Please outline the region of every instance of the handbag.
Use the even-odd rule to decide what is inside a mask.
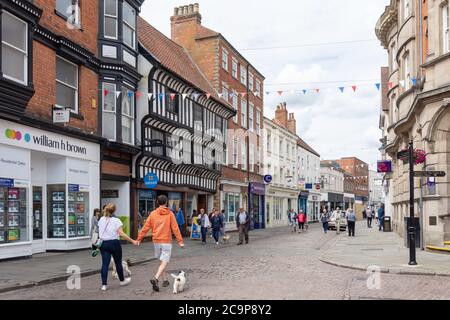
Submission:
[[[101,247],[103,242],[102,237],[99,237],[97,241],[96,240],[95,245],[98,249],[99,248]],[[102,235],[103,235],[107,228],[111,219],[110,217],[106,225],[104,230],[103,231]]]

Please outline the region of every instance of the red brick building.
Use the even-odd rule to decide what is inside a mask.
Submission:
[[[0,259],[31,255],[48,250],[68,250],[84,248],[90,246],[91,218],[93,209],[101,206],[100,194],[102,177],[119,177],[129,181],[134,140],[128,139],[128,144],[121,139],[110,139],[105,134],[105,130],[114,127],[118,137],[134,136],[134,115],[129,112],[140,77],[136,70],[137,64],[136,18],[143,0],[88,0],[0,0],[0,25],[2,37],[0,69],[0,223]],[[104,83],[115,84],[115,90],[105,90]],[[114,116],[104,120],[104,110],[110,111]],[[114,105],[114,109],[107,110],[108,101]],[[129,130],[129,135],[123,135],[124,130]],[[127,119],[133,124],[126,127]]]
[[[213,205],[221,210],[225,210],[226,220],[231,228],[235,226],[234,219],[240,206],[247,209],[252,215],[255,228],[265,228],[265,214],[263,174],[261,160],[261,130],[263,126],[263,90],[264,76],[240,53],[233,46],[224,36],[219,33],[202,26],[198,3],[174,8],[174,14],[171,18],[171,39],[188,50],[192,57],[222,98],[229,102],[237,112],[236,116],[228,122],[227,147],[227,165],[223,167],[219,189]]]

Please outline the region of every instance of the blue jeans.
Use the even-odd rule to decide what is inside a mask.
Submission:
[[[325,233],[327,233],[328,229],[328,222],[323,222],[323,228]]]
[[[219,238],[221,230],[220,228],[216,229],[213,229],[213,236],[216,242],[220,241],[219,240]]]
[[[201,227],[202,242],[206,243],[207,231],[208,228],[204,227]]]
[[[102,258],[102,264],[101,273],[102,285],[107,285],[107,280],[109,267],[111,260],[111,255],[113,258],[116,266],[116,270],[118,274],[120,281],[124,281],[124,277],[122,263],[122,250],[121,245],[119,240],[108,240],[103,242],[101,246],[100,250]]]

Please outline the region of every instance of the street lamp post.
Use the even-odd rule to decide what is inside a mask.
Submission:
[[[414,209],[414,161],[413,157],[414,153],[413,146],[413,142],[412,139],[409,143],[409,150],[408,154],[409,162],[409,171],[410,193],[410,200],[409,207],[410,205],[409,230],[409,242],[410,250],[409,265],[417,265],[416,258],[415,232]]]

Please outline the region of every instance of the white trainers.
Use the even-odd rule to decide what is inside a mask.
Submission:
[[[216,242],[216,245],[219,245],[219,242]]]
[[[102,285],[101,290],[102,291],[106,291],[107,290],[107,286],[106,285]]]
[[[125,278],[123,282],[122,280],[120,283],[121,286],[125,286],[129,284],[131,282],[131,278]]]

